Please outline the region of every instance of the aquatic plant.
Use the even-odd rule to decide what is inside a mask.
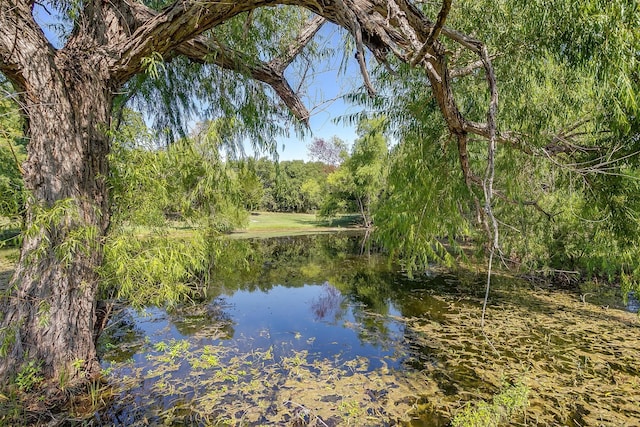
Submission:
[[[491,403],[481,401],[475,404],[467,404],[461,411],[456,414],[452,421],[452,427],[496,427],[502,423],[508,422],[516,412],[524,410],[528,404],[529,387],[520,382],[510,386],[507,386],[498,394],[494,396]]]

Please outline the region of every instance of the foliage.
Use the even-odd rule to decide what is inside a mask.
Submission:
[[[245,208],[249,211],[256,211],[262,208],[262,202],[265,196],[265,190],[264,185],[257,173],[255,165],[256,161],[252,158],[250,158],[244,162],[238,162],[237,166],[231,166],[236,171],[240,188],[239,187],[240,197]]]
[[[48,207],[31,202],[31,207],[33,216],[28,226],[23,231],[25,237],[31,237],[40,236],[42,240],[36,248],[27,255],[30,262],[35,262],[40,260],[48,254],[52,252],[63,267],[68,268],[78,254],[89,256],[98,249],[96,226],[83,225],[81,218],[81,208],[79,203],[73,199],[69,198],[56,201],[52,206]],[[66,232],[62,234],[58,231],[64,223],[67,227]]]
[[[306,162],[298,160],[275,162],[266,158],[261,158],[257,160],[251,160],[246,164],[255,176],[262,187],[262,198],[258,206],[260,210],[276,212],[313,212],[319,208],[323,200],[323,195],[328,172],[327,165],[320,162]],[[253,192],[261,192],[257,188]]]
[[[223,121],[213,122],[202,126],[199,132],[192,137],[183,139],[164,149],[149,149],[147,141],[153,141],[153,136],[136,114],[127,110],[120,128],[112,132],[114,143],[111,158],[112,170],[110,181],[112,189],[113,222],[121,224],[160,226],[170,219],[178,219],[191,221],[219,232],[229,231],[247,220],[243,205],[240,176],[223,162],[221,153],[227,132],[233,132],[233,126]]]
[[[132,238],[131,233],[124,232],[112,234],[106,242],[104,251],[105,261],[99,272],[101,279],[101,298],[126,300],[131,306],[140,309],[150,306],[169,306],[188,301],[198,294],[198,286],[206,275],[210,264],[210,252],[204,237],[196,235],[185,241],[160,234],[156,234],[142,238]]]
[[[154,57],[146,59],[152,72],[135,75],[126,85],[123,95],[116,102],[116,109],[124,105],[149,114],[153,119],[151,125],[168,144],[186,136],[191,122],[194,118],[202,120],[223,118],[235,121],[237,129],[236,149],[242,153],[242,142],[248,141],[256,152],[275,153],[276,138],[288,134],[289,126],[285,126],[285,120],[291,118],[290,113],[282,108],[281,102],[270,88],[252,78],[249,67],[283,54],[310,15],[301,8],[279,6],[275,8],[259,8],[250,13],[243,13],[217,26],[206,34],[207,43],[241,53],[241,61],[246,68],[230,71],[207,62],[194,62],[182,57],[173,58],[161,66],[154,67]],[[323,58],[327,54],[312,41],[301,55]],[[303,75],[305,68],[314,67],[302,58],[291,65],[291,73]],[[300,134],[304,131],[300,123],[293,122],[295,130]],[[159,8],[166,2],[155,2]]]
[[[34,360],[29,361],[24,363],[21,369],[16,376],[15,383],[21,391],[27,392],[32,390],[33,388],[44,380],[41,370],[41,363]]]
[[[493,397],[492,403],[481,402],[474,406],[468,405],[452,419],[452,427],[496,427],[507,422],[516,413],[523,410],[527,407],[529,390],[527,386],[521,383],[513,385],[507,386],[498,394]]]
[[[13,92],[0,75],[0,236],[2,236],[2,229],[6,227],[20,228],[20,215],[23,211],[24,195],[21,166],[26,157],[26,140],[23,136],[22,125],[22,119],[12,96]],[[0,246],[5,242],[1,239]]]
[[[518,269],[532,271],[576,270],[586,275],[598,275],[631,284],[638,283],[638,239],[640,235],[637,200],[638,180],[639,125],[637,53],[640,46],[637,2],[622,0],[612,2],[564,0],[552,3],[541,1],[497,1],[464,2],[453,8],[446,23],[464,32],[477,34],[492,52],[500,93],[499,130],[503,132],[496,157],[493,210],[499,221],[502,256]],[[446,238],[455,246],[461,239],[473,239],[480,248],[485,240],[484,196],[481,183],[486,163],[485,144],[467,134],[467,147],[457,146],[440,115],[439,108],[420,75],[405,65],[394,64],[398,75],[392,76],[383,66],[375,73],[380,95],[371,101],[363,92],[349,97],[388,117],[393,135],[400,143],[392,152],[388,191],[376,214],[377,237],[391,252],[403,257],[408,267],[425,267],[431,259],[447,256],[439,239]],[[467,117],[482,123],[486,116],[486,81],[480,69],[455,76],[456,98]],[[453,64],[461,70],[478,59],[468,54],[452,55]],[[437,12],[438,4],[423,3],[419,6]],[[462,153],[469,159],[469,170],[463,170]],[[446,45],[453,52],[459,51],[455,44]]]
[[[340,211],[344,212],[352,203],[361,215],[364,226],[370,228],[373,224],[374,211],[386,185],[387,170],[388,143],[384,134],[387,124],[384,116],[371,119],[362,118],[358,125],[358,138],[354,143],[350,157],[346,158],[342,165],[327,178],[329,193],[322,207],[321,216],[331,216]]]

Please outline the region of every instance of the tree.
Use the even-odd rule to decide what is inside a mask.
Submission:
[[[336,167],[343,161],[347,153],[347,147],[345,142],[336,136],[334,136],[328,141],[322,138],[316,138],[308,145],[309,155],[311,159],[319,161],[331,166]]]
[[[10,80],[19,96],[20,106],[26,118],[29,153],[23,168],[25,185],[30,194],[26,217],[26,230],[19,263],[12,279],[12,293],[2,301],[2,360],[0,364],[0,376],[5,382],[27,358],[39,361],[45,378],[77,380],[98,375],[100,370],[95,351],[97,268],[102,262],[102,242],[109,225],[109,204],[107,183],[110,121],[117,94],[125,85],[136,83],[133,77],[147,72],[149,77],[158,76],[164,62],[184,53],[197,62],[208,61],[226,69],[243,69],[246,74],[268,83],[302,120],[306,112],[282,76],[283,70],[322,22],[316,18],[286,52],[271,63],[240,61],[239,56],[224,46],[210,46],[210,39],[197,37],[217,25],[257,6],[251,2],[235,6],[209,5],[203,8],[198,1],[188,7],[181,2],[157,12],[137,2],[75,2],[55,1],[50,4],[73,17],[74,28],[62,49],[53,49],[32,17],[32,1],[3,1],[0,7],[0,71]]]
[[[243,201],[245,208],[250,211],[255,211],[261,208],[262,201],[265,194],[265,189],[256,171],[254,159],[250,159],[247,163],[242,162],[237,165],[238,178],[240,186],[241,198]]]
[[[492,210],[500,223],[500,248],[505,261],[524,271],[576,270],[588,276],[596,274],[628,284],[640,277],[636,262],[638,251],[636,243],[640,230],[634,193],[637,189],[640,118],[637,101],[639,92],[638,57],[640,34],[637,29],[638,2],[554,1],[552,10],[546,1],[481,1],[462,4],[452,10],[447,23],[465,32],[473,30],[495,50],[493,63],[501,91],[500,125],[496,137]],[[402,79],[392,78],[382,69],[377,73],[380,92],[393,95],[375,101],[393,126],[394,137],[399,141],[392,154],[388,196],[377,213],[378,236],[389,250],[422,267],[432,258],[441,258],[447,253],[436,238],[448,236],[453,245],[461,238],[470,238],[487,245],[486,228],[492,228],[490,219],[485,213],[486,147],[471,134],[454,139],[437,103],[412,68],[400,67]],[[485,76],[475,74],[471,67],[460,67],[450,73],[455,77],[457,99],[469,119],[486,120]],[[359,99],[378,109],[360,93]],[[474,19],[480,12],[489,19]],[[475,59],[468,57],[468,64],[473,66]]]
[[[357,132],[359,136],[354,143],[351,156],[347,157],[342,165],[327,178],[329,193],[324,203],[321,215],[330,216],[340,211],[347,211],[351,205],[361,214],[363,225],[370,229],[373,225],[373,211],[386,186],[386,178],[388,170],[388,153],[387,140],[384,134],[387,120],[383,117],[379,117],[371,119],[362,118],[358,124]]]
[[[383,116],[378,118],[361,120],[357,130],[359,138],[354,143],[351,156],[345,164],[353,177],[354,189],[354,195],[366,228],[371,228],[373,224],[372,209],[379,199],[386,185],[388,151],[387,140],[383,133],[386,125],[386,120]]]
[[[321,206],[323,197],[321,184],[316,180],[312,178],[309,178],[303,182],[300,188],[303,200],[303,210],[306,212],[313,211],[317,210]]]
[[[482,42],[443,25],[451,9],[451,0],[444,0],[436,11],[432,3],[416,5],[405,0],[312,0],[216,2],[200,1],[52,0],[48,5],[67,14],[74,29],[65,38],[63,48],[55,49],[47,40],[31,15],[36,3],[29,0],[5,0],[0,3],[0,72],[6,76],[18,94],[29,140],[28,156],[23,168],[25,186],[30,195],[25,214],[27,231],[9,295],[3,298],[0,376],[5,382],[27,357],[41,362],[45,378],[78,380],[100,374],[95,349],[95,299],[98,280],[96,269],[102,262],[102,243],[109,225],[109,200],[107,184],[110,122],[128,96],[157,112],[165,112],[170,124],[179,124],[179,114],[195,104],[186,97],[188,84],[199,84],[196,94],[209,94],[205,104],[214,110],[235,115],[257,135],[273,135],[274,120],[266,120],[262,113],[277,113],[277,106],[252,79],[268,84],[297,119],[307,121],[308,112],[284,77],[284,71],[323,22],[319,17],[297,27],[298,33],[273,31],[276,22],[299,22],[307,17],[295,7],[265,7],[286,4],[303,8],[349,30],[355,39],[356,55],[368,95],[376,94],[367,68],[365,46],[380,63],[404,62],[420,70],[424,87],[428,86],[449,132],[457,141],[462,157],[470,134],[486,140],[489,156],[492,160],[496,142],[517,143],[506,130],[498,132],[496,123],[497,101],[496,78],[488,50]],[[459,66],[472,60],[468,68],[479,68],[486,79],[480,90],[485,96],[486,120],[464,115],[454,94],[452,82],[466,71]],[[490,212],[492,193],[487,191],[483,201]],[[219,69],[240,71],[233,80]],[[133,94],[148,94],[146,103]],[[490,190],[491,178],[484,187]]]

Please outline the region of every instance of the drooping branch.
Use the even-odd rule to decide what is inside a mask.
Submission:
[[[489,141],[487,149],[487,163],[482,187],[483,188],[485,203],[484,208],[487,216],[491,222],[491,245],[488,263],[486,289],[483,304],[481,320],[481,327],[484,328],[485,314],[489,295],[492,272],[492,263],[495,252],[499,250],[499,234],[498,223],[493,212],[492,202],[494,194],[495,159],[496,147],[498,96],[497,85],[494,70],[485,44],[483,45],[480,54],[484,66],[487,83],[489,87],[490,97],[490,101],[487,116],[487,125],[489,129]]]
[[[284,53],[268,62],[257,60],[237,50],[229,48],[219,41],[211,41],[207,37],[200,35],[190,38],[167,51],[160,52],[165,60],[178,54],[199,62],[209,62],[226,69],[246,74],[257,80],[270,85],[296,118],[308,124],[309,112],[298,95],[292,88],[284,76],[284,71],[309,42],[327,20],[319,16],[315,16],[305,25],[295,40]],[[154,11],[136,3],[131,5],[130,12],[134,15],[129,26],[144,27],[149,26],[158,20],[158,14]],[[230,17],[239,13],[244,9],[239,8],[226,12]],[[253,2],[246,2],[246,7]]]
[[[202,35],[178,47],[176,52],[193,60],[208,62],[229,70],[247,74],[255,79],[271,86],[282,101],[296,118],[308,125],[309,113],[306,107],[298,95],[292,88],[284,76],[284,72],[287,67],[312,39],[326,21],[323,17],[315,16],[305,25],[295,40],[284,53],[268,62],[256,60],[237,50],[226,47],[219,41],[210,41]]]
[[[483,182],[483,187],[485,198],[485,210],[492,223],[492,251],[497,249],[499,239],[497,222],[493,214],[492,206],[493,190],[493,184],[495,172],[495,160],[496,144],[497,124],[498,94],[495,73],[486,46],[483,44],[480,54],[484,65],[486,78],[490,94],[490,101],[487,116],[487,126],[489,130],[489,139],[486,170]]]
[[[283,71],[272,64],[254,60],[241,52],[231,49],[220,44],[212,45],[202,36],[178,46],[176,53],[200,62],[208,62],[229,70],[247,74],[253,78],[271,86],[283,102],[290,110],[294,116],[303,122],[308,124],[309,112],[300,98],[293,90],[283,75]]]
[[[342,9],[343,13],[347,19],[348,26],[347,27],[351,32],[355,39],[356,43],[356,58],[368,93],[371,97],[375,96],[375,90],[372,85],[365,61],[365,55],[362,28],[355,12],[342,0],[338,0],[337,3]]]
[[[441,35],[455,40],[467,49],[479,54],[483,44],[465,35],[443,26],[451,6],[449,0],[443,0],[442,8],[435,23],[429,20],[408,0],[327,0],[321,4],[312,0],[251,0],[227,3],[188,1],[178,2],[158,13],[127,0],[120,0],[128,3],[137,17],[135,25],[128,25],[133,34],[124,41],[120,41],[108,50],[117,52],[116,59],[111,68],[117,80],[122,81],[142,70],[143,59],[155,52],[166,59],[166,55],[178,50],[185,54],[184,47],[193,41],[201,33],[240,13],[271,4],[292,4],[304,7],[349,30],[356,40],[357,58],[366,88],[371,96],[375,93],[365,63],[365,45],[382,63],[387,52],[391,52],[401,60],[407,62],[417,58],[426,71],[442,113],[452,133],[469,132],[487,137],[488,129],[486,124],[469,123],[459,111],[451,86],[447,61],[444,49],[438,39]],[[269,84],[276,83],[279,93],[291,98],[292,90],[268,73],[255,73],[251,75],[265,74]],[[236,66],[228,61],[229,55],[218,55],[223,58],[225,68]],[[271,63],[277,69],[286,64],[293,55],[289,55],[287,61]],[[307,37],[311,38],[314,32],[311,28]],[[301,34],[302,40],[308,34]]]

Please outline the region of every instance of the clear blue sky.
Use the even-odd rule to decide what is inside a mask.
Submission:
[[[335,123],[334,120],[340,116],[360,111],[361,107],[346,104],[341,97],[355,88],[362,85],[362,78],[359,72],[358,65],[353,55],[349,54],[349,58],[345,72],[339,72],[343,51],[340,30],[337,26],[328,23],[323,26],[318,35],[323,42],[333,45],[337,53],[317,66],[315,74],[305,79],[303,101],[311,113],[310,122],[310,131],[306,133],[304,138],[300,137],[291,129],[289,138],[279,138],[278,143],[279,160],[286,160],[299,159],[308,160],[307,145],[315,138],[329,139],[334,136],[341,138],[350,146],[356,138],[355,127]],[[55,47],[61,47],[61,43],[55,33],[50,30],[49,25],[53,23],[60,24],[59,20],[54,16],[49,15],[37,2],[34,11],[34,16],[41,25],[46,36]],[[298,80],[293,69],[287,75],[293,87],[298,87]],[[247,153],[251,155],[251,150],[247,148]]]
[[[293,159],[307,159],[307,145],[315,138],[329,139],[335,135],[351,145],[356,137],[355,127],[345,125],[341,123],[335,124],[335,119],[343,115],[357,113],[362,107],[348,104],[343,101],[342,96],[350,92],[355,88],[362,85],[362,79],[355,56],[349,53],[346,69],[342,72],[339,70],[343,55],[343,49],[340,29],[333,24],[328,23],[323,26],[318,35],[320,39],[336,48],[336,54],[329,58],[323,63],[318,65],[317,73],[307,79],[304,92],[303,101],[311,113],[309,134],[302,140],[294,135],[287,139],[281,140],[279,150],[280,158],[284,160]],[[295,81],[295,75],[290,80]]]

